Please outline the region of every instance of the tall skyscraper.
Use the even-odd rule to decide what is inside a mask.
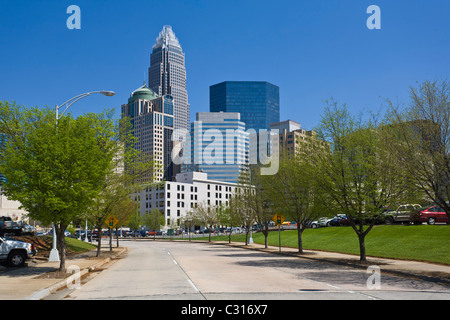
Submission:
[[[171,154],[172,149],[173,117],[173,98],[169,95],[159,96],[144,84],[132,93],[127,104],[122,105],[121,111],[122,117],[129,117],[132,125],[132,132],[137,141],[135,145],[136,150],[140,151],[145,155],[149,156],[156,163],[152,173],[149,173],[142,177],[139,182],[144,183],[148,183],[157,182],[165,180],[171,180],[173,173]]]
[[[188,101],[188,96],[186,86],[185,54],[183,53],[182,48],[171,26],[164,26],[157,39],[150,57],[149,78],[149,87],[160,96],[167,95],[171,95],[174,100],[174,129],[184,129],[189,130],[190,118],[190,107]]]
[[[246,125],[246,129],[253,129],[257,130],[264,129],[270,130],[270,124],[275,123],[280,121],[279,101],[279,87],[268,82],[256,81],[227,81],[210,86],[210,112],[239,112],[241,115],[241,119]]]
[[[191,124],[190,139],[190,148],[186,150],[184,156],[189,160],[188,164],[184,163],[181,169],[183,173],[188,172],[203,172],[208,174],[208,179],[213,180],[234,183],[238,183],[241,173],[248,170],[249,162],[249,135],[245,130],[245,123],[241,121],[239,113],[217,112],[201,112],[196,114],[196,121]]]

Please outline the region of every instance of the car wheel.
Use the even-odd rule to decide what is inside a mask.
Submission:
[[[387,217],[385,220],[385,224],[389,224],[387,225],[393,224],[393,218],[391,217]]]
[[[431,217],[429,218],[427,223],[430,225],[434,225],[436,221],[437,220],[433,217]]]
[[[14,267],[19,267],[24,265],[25,263],[25,254],[19,251],[14,251],[10,253],[8,257],[8,265]]]
[[[311,228],[317,228],[317,224],[313,224],[312,223]]]

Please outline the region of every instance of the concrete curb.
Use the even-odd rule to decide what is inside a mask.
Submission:
[[[83,269],[79,272],[72,275],[48,287],[36,292],[32,294],[23,300],[41,300],[45,298],[51,294],[67,286],[68,284],[90,272],[91,272],[114,259],[117,258],[126,252],[128,250],[125,248],[121,248],[123,249],[112,257],[106,258],[90,266]]]

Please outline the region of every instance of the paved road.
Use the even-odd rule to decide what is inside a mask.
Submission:
[[[450,299],[450,288],[436,283],[381,274],[378,282],[372,282],[380,285],[379,289],[368,290],[367,281],[372,275],[364,270],[293,257],[282,256],[220,245],[213,245],[205,243],[162,242],[144,241],[139,242],[129,241],[122,241],[121,245],[128,246],[128,254],[103,271],[95,274],[78,289],[62,292],[58,295],[52,295],[52,299],[142,299],[175,300],[246,300],[333,299],[370,300],[381,299]]]

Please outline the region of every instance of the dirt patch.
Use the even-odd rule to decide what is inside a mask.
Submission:
[[[70,276],[72,274],[65,273],[67,272],[54,271],[52,272],[45,273],[35,277],[34,279],[63,279]]]

